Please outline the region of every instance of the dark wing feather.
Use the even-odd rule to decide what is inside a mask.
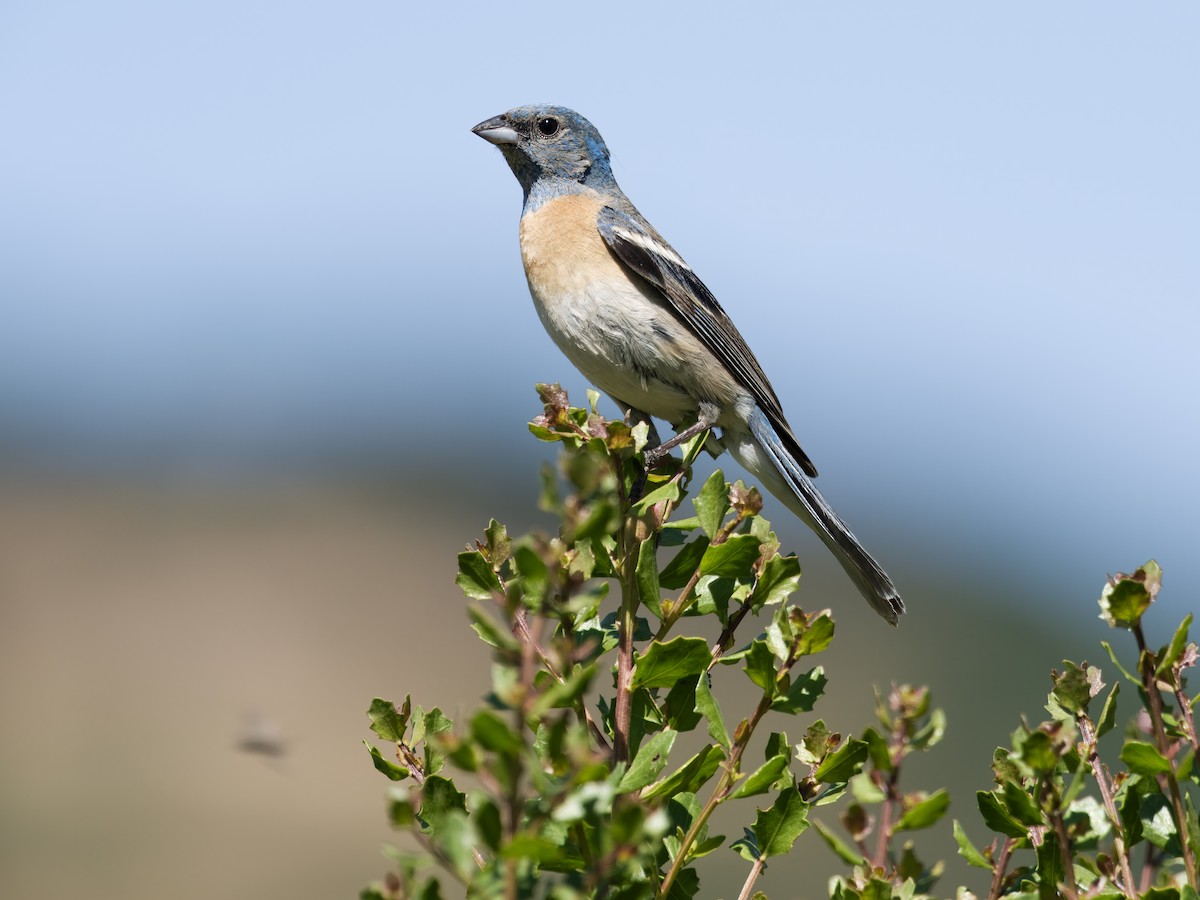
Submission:
[[[597,226],[605,242],[617,258],[658,290],[678,317],[693,331],[746,389],[750,391],[806,474],[815,478],[817,470],[800,446],[785,418],[779,401],[759,363],[717,300],[694,272],[662,238],[628,214],[605,206],[598,214]]]

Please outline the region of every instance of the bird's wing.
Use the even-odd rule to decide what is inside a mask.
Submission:
[[[816,468],[801,448],[785,418],[779,401],[759,363],[730,319],[713,295],[686,262],[659,236],[628,213],[606,206],[598,213],[597,226],[605,242],[617,258],[658,290],[678,317],[693,331],[746,389],[750,391],[804,471],[811,477],[817,476]]]

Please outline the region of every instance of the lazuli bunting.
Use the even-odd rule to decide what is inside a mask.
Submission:
[[[823,540],[872,606],[894,626],[906,608],[890,578],[863,547],[809,479],[818,474],[784,417],[782,407],[762,368],[723,309],[691,268],[636,209],[615,182],[605,142],[595,127],[578,113],[558,106],[524,106],[479,123],[472,131],[500,149],[525,192],[519,242],[529,288],[542,323],[558,347],[591,383],[614,399],[627,415],[653,416],[677,426],[695,416],[696,424],[659,446],[660,453],[703,428],[720,427],[722,444],[751,473]]]

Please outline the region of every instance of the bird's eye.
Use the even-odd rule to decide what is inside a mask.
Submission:
[[[559,119],[552,117],[543,117],[537,121],[537,129],[544,137],[550,137],[554,135],[559,131],[560,126]]]

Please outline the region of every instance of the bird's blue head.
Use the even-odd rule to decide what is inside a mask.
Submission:
[[[556,193],[571,190],[571,185],[583,185],[603,190],[614,184],[608,150],[599,132],[586,118],[568,108],[550,105],[533,105],[517,107],[476,125],[471,131],[499,148],[522,186],[528,203],[535,186]]]

